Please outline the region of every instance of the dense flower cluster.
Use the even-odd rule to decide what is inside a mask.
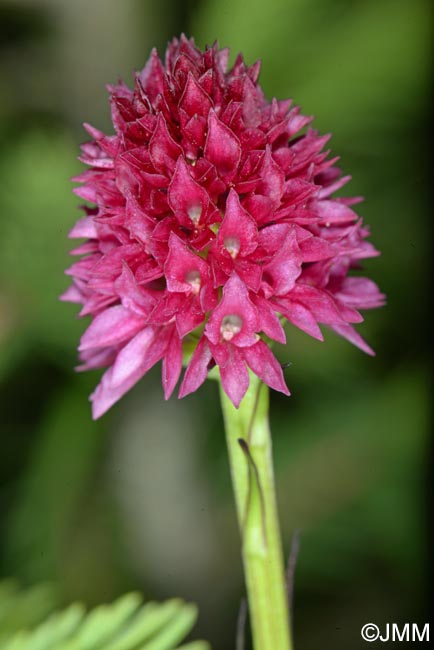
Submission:
[[[69,236],[88,240],[72,252],[83,257],[67,271],[74,281],[62,298],[83,305],[80,315],[94,318],[80,341],[81,369],[109,367],[92,396],[94,417],[99,417],[161,359],[165,398],[170,397],[181,374],[183,340],[198,340],[180,387],[180,398],[194,391],[204,382],[209,370],[217,364],[224,389],[237,407],[249,385],[248,367],[273,389],[288,394],[282,371],[265,340],[286,341],[281,321],[286,319],[315,338],[323,340],[318,323],[326,324],[369,354],[373,352],[351,325],[363,320],[358,310],[380,306],[384,298],[372,280],[347,274],[362,259],[379,254],[367,240],[368,230],[350,206],[358,200],[330,196],[348,181],[323,149],[328,139],[310,128],[298,134],[311,121],[288,101],[266,100],[258,83],[259,63],[247,67],[240,55],[228,71],[228,51],[212,46],[201,53],[191,40],[182,37],[168,45],[164,66],[154,50],[143,70],[136,75],[133,91],[123,84],[109,87],[115,135],[108,136],[85,124],[93,140],[82,147],[81,161],[91,167],[75,179],[82,184],[75,193],[96,207],[85,207],[86,216],[79,220]]]

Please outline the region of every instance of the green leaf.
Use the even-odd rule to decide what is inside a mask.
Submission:
[[[121,636],[114,639],[105,650],[126,650],[148,641],[157,635],[176,618],[182,609],[183,605],[182,600],[172,599],[161,605],[153,602],[148,603],[142,608],[141,615],[136,617],[130,624],[127,629],[123,630]]]
[[[18,583],[13,580],[6,580],[0,583],[0,643],[11,634],[22,628],[35,625],[41,622],[54,608],[56,600],[54,590],[51,586],[43,584],[28,590],[24,593],[20,591]]]
[[[197,619],[197,609],[195,605],[186,603],[180,599],[174,599],[161,603],[151,602],[143,605],[141,595],[137,593],[128,593],[111,604],[98,606],[86,615],[82,604],[73,604],[63,611],[54,614],[32,629],[22,630],[6,635],[0,641],[0,650],[174,650],[190,631]],[[7,613],[13,604],[16,606],[29,600],[29,594],[38,591],[20,592],[16,583],[9,581],[0,584],[0,613]],[[203,641],[194,641],[181,646],[182,650],[210,650],[209,644]]]
[[[195,623],[197,616],[197,608],[191,604],[183,604],[174,617],[163,627],[159,631],[156,637],[145,643],[144,645],[140,646],[140,650],[169,650],[177,645],[186,635]]]
[[[141,603],[141,598],[139,594],[135,593],[130,593],[117,600],[113,605],[102,605],[94,609],[87,617],[76,636],[78,646],[84,650],[96,650],[103,647],[134,613]]]
[[[73,635],[83,618],[84,614],[84,607],[80,604],[73,604],[62,612],[53,614],[43,623],[37,627],[35,631],[27,636],[21,637],[21,645],[25,639],[25,646],[32,650],[57,650],[59,643],[69,636]]]

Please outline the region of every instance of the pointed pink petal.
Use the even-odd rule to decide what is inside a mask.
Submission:
[[[336,333],[345,338],[360,349],[366,353],[371,356],[375,356],[375,352],[373,350],[364,340],[352,326],[348,324],[341,324],[337,325],[332,325],[330,326]]]
[[[251,65],[247,68],[247,74],[252,81],[255,85],[258,80],[262,64],[260,59],[256,61]]]
[[[187,367],[179,392],[179,398],[182,398],[191,393],[196,391],[203,383],[207,377],[208,373],[208,366],[212,357],[210,349],[208,345],[206,337],[203,336],[200,340],[195,350]]]
[[[286,336],[280,321],[278,317],[269,302],[257,294],[252,300],[258,309],[260,324],[260,331],[264,332],[266,335],[280,343],[285,344],[286,342]]]
[[[268,298],[272,295],[286,295],[293,287],[296,280],[301,273],[302,257],[297,241],[295,229],[291,228],[277,253],[271,261],[263,267],[263,276],[264,292]]]
[[[204,152],[205,158],[215,166],[219,174],[224,180],[229,181],[235,176],[241,156],[241,148],[239,140],[231,130],[224,124],[219,119],[213,110],[209,111],[208,128],[208,133],[205,145]]]
[[[102,415],[116,402],[133,386],[143,377],[147,370],[146,364],[143,363],[143,358],[152,343],[154,336],[154,328],[148,327],[133,338],[118,354],[115,363],[103,376],[100,383],[90,397],[92,404],[93,419],[97,419]]]
[[[139,285],[136,280],[134,275],[128,265],[124,261],[121,274],[116,280],[114,284],[115,289],[124,308],[144,318],[148,317],[156,303],[156,297],[148,290]]]
[[[79,158],[80,161],[95,168],[102,169],[113,169],[114,165],[114,162],[112,158],[107,156],[97,142],[88,142],[81,145],[82,154]]]
[[[213,285],[213,280],[211,270],[209,271],[210,279],[202,287],[199,295],[201,308],[204,313],[213,309],[214,309],[217,304],[218,300],[218,295],[216,290]]]
[[[283,376],[282,368],[267,345],[261,340],[249,348],[244,348],[242,352],[245,360],[253,372],[269,386],[274,389],[287,395],[290,395]]]
[[[99,294],[92,294],[88,297],[82,299],[83,307],[80,311],[79,314],[80,317],[91,315],[94,315],[99,313],[106,308],[112,305],[117,300],[114,296]]]
[[[185,242],[172,232],[169,239],[169,253],[167,257],[164,269],[167,283],[167,289],[171,292],[199,293],[201,287],[210,281],[210,272],[207,262],[189,249]]]
[[[352,179],[351,175],[347,175],[340,178],[336,181],[327,185],[323,185],[322,189],[318,193],[318,198],[323,199],[329,196],[340,189],[342,187]]]
[[[143,209],[139,204],[137,198],[132,195],[129,195],[126,200],[125,215],[125,225],[129,230],[132,236],[140,242],[147,244],[150,240],[153,228],[155,228],[155,222]]]
[[[267,146],[260,172],[261,180],[256,189],[257,194],[265,196],[271,200],[274,209],[279,207],[284,188],[285,179],[285,175],[281,167],[274,160],[271,153],[271,148]]]
[[[291,226],[280,223],[267,226],[261,229],[258,234],[258,240],[260,246],[263,250],[269,260],[281,247],[283,242],[286,238]]]
[[[328,241],[320,237],[315,236],[308,230],[299,226],[296,226],[296,232],[298,244],[303,258],[303,262],[312,262],[330,258],[334,256],[335,252]]]
[[[276,307],[291,323],[314,338],[323,341],[324,339],[321,331],[312,313],[305,307],[299,303],[288,300],[289,301],[284,300],[276,302]]]
[[[308,309],[299,303],[294,302],[289,310],[286,314],[289,321],[297,327],[319,341],[323,341],[324,339],[323,335],[314,317]]]
[[[115,156],[118,148],[118,144],[116,136],[106,136],[105,134],[88,123],[83,123],[83,126],[92,138],[97,141],[100,147],[107,155],[111,156]]]
[[[137,334],[118,354],[115,362],[112,368],[111,383],[111,388],[116,388],[124,384],[132,376],[142,376],[164,356],[174,326],[163,327],[148,326]]]
[[[179,104],[179,108],[184,110],[190,117],[197,115],[207,117],[212,105],[211,97],[206,93],[196,80],[194,76],[190,72]]]
[[[244,210],[240,203],[238,194],[231,188],[226,203],[225,214],[218,232],[217,243],[235,257],[239,255],[244,256],[248,255],[254,251],[257,246],[258,230],[255,222],[251,216]]]
[[[288,137],[291,137],[308,124],[314,119],[310,116],[298,115],[299,107],[294,107],[290,113],[290,119],[288,125]]]
[[[259,291],[262,279],[262,266],[254,262],[244,259],[237,259],[233,265],[238,275],[248,288],[252,290],[255,294]]]
[[[213,311],[205,328],[206,335],[213,344],[217,345],[222,339],[222,328],[226,319],[234,319],[239,321],[239,331],[233,335],[231,340],[234,345],[242,347],[252,345],[256,340],[256,332],[259,331],[258,313],[256,308],[250,300],[248,291],[245,285],[236,274],[233,274],[226,283],[223,289],[223,296],[219,304]]]
[[[162,381],[165,399],[168,400],[174,389],[179,378],[182,368],[182,342],[175,328],[173,328],[173,332],[168,345],[166,353],[163,359],[162,368]]]
[[[230,352],[228,360],[225,366],[219,366],[220,375],[223,389],[231,400],[235,407],[238,408],[242,399],[247,391],[250,382],[247,368],[241,352],[234,345],[230,345]]]
[[[93,348],[99,348],[118,344],[134,336],[144,326],[144,318],[126,309],[121,305],[117,305],[104,310],[100,315],[96,316],[82,337],[79,348],[80,351]]]
[[[87,350],[79,354],[81,363],[74,369],[78,372],[110,366],[115,360],[118,349],[115,347],[106,348],[97,350]]]
[[[92,216],[89,216],[79,219],[69,233],[69,238],[82,238],[96,239],[98,235],[97,236],[97,232],[94,220]]]
[[[269,197],[261,195],[251,194],[243,201],[243,205],[254,218],[258,225],[262,225],[273,221],[275,217],[275,213],[273,203]]]
[[[181,293],[177,293],[159,292],[161,296],[152,312],[150,319],[154,325],[166,325],[173,321],[177,312],[182,304],[184,297]]]
[[[101,258],[97,255],[92,255],[85,258],[74,263],[70,268],[65,271],[65,274],[71,276],[76,280],[83,280],[87,281],[91,278],[91,273],[96,263]]]
[[[71,286],[67,288],[65,292],[59,296],[59,300],[63,301],[68,302],[79,304],[83,303],[84,298],[82,293],[75,285],[71,285]]]
[[[316,207],[316,211],[323,221],[325,225],[329,224],[332,225],[341,225],[355,221],[359,218],[356,213],[344,204],[337,201],[327,200],[322,200],[317,202]]]
[[[334,299],[328,292],[306,284],[302,283],[295,285],[290,296],[291,299],[301,303],[308,308],[317,322],[328,324],[340,324],[344,322],[342,317],[339,312]]]
[[[336,295],[338,299],[347,305],[359,309],[365,309],[378,307],[383,305],[386,297],[380,291],[376,284],[367,278],[361,277],[346,277],[343,282],[342,287]]]
[[[183,126],[182,130],[183,134],[182,143],[185,157],[191,160],[196,160],[198,155],[199,148],[204,146],[206,134],[207,121],[205,117],[195,114],[190,119],[184,111],[180,110],[180,119]]]
[[[176,162],[178,158],[182,153],[182,149],[174,140],[168,132],[166,121],[160,112],[157,121],[157,125],[149,143],[149,150],[152,161],[156,170],[164,174],[171,175],[174,171]]]
[[[335,293],[334,298],[336,307],[343,321],[350,323],[360,323],[364,321],[363,317],[360,312],[353,308],[349,306],[344,302],[339,300]]]
[[[176,325],[179,336],[182,338],[203,324],[204,318],[204,313],[200,306],[200,302],[197,296],[191,296],[186,301],[183,296],[182,305],[177,311],[176,316]]]
[[[140,72],[139,79],[144,91],[148,95],[151,102],[155,100],[158,95],[163,93],[164,85],[165,72],[156,49],[154,48],[143,70]]]
[[[202,187],[192,178],[186,162],[181,156],[177,162],[174,174],[168,190],[168,198],[169,204],[180,224],[190,229],[192,229],[200,223],[202,218],[206,211],[209,202],[209,198],[206,190]]]
[[[72,190],[75,195],[79,197],[92,203],[97,203],[97,189],[89,184],[80,187],[76,187]]]
[[[298,178],[291,178],[285,182],[284,191],[284,195],[282,201],[282,206],[278,211],[276,215],[280,218],[288,214],[290,215],[294,213],[294,207],[301,204],[305,203],[307,198],[315,192],[316,186],[309,182]]]
[[[211,351],[212,357],[217,366],[224,366],[227,364],[231,350],[233,346],[231,344],[224,341],[220,342],[217,345],[213,344],[208,338],[208,344]]]
[[[94,241],[88,241],[75,248],[70,251],[70,255],[77,256],[82,255],[86,255],[91,253],[95,253],[99,251],[99,247],[98,242]]]

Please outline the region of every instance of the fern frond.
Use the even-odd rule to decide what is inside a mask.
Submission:
[[[3,631],[2,621],[11,609],[13,603],[17,604],[21,597],[15,584],[0,583],[0,629],[4,635],[0,639],[0,650],[176,650],[210,650],[209,644],[203,641],[189,642],[179,647],[178,645],[191,630],[197,618],[197,606],[175,598],[162,603],[149,602],[144,605],[140,593],[128,593],[111,604],[99,606],[87,613],[81,604],[73,604],[63,611],[52,614],[42,623],[34,627],[16,632],[12,634]]]

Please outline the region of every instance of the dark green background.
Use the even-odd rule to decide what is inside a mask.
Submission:
[[[79,598],[91,604],[108,600],[133,587],[158,600],[175,595],[198,601],[201,613],[196,633],[210,640],[215,650],[233,649],[237,612],[243,591],[238,538],[216,387],[211,382],[190,398],[163,403],[158,368],[96,424],[91,421],[87,396],[98,380],[97,373],[74,375],[77,341],[86,324],[75,319],[76,307],[56,301],[69,282],[62,272],[69,263],[67,232],[79,215],[69,179],[83,167],[76,161],[84,120],[110,131],[109,108],[104,84],[121,78],[131,84],[133,70],[142,68],[153,44],[163,53],[167,40],[185,30],[201,47],[217,38],[221,45],[244,53],[248,62],[263,59],[261,82],[268,97],[292,97],[322,132],[332,132],[332,152],[341,155],[344,172],[354,175],[347,192],[367,197],[357,210],[372,227],[372,239],[383,255],[366,263],[367,272],[389,296],[386,308],[369,313],[360,330],[378,353],[373,360],[328,331],[322,344],[288,327],[288,345],[278,350],[280,360],[293,362],[286,374],[293,397],[272,396],[272,421],[279,501],[285,547],[288,551],[293,530],[300,529],[301,541],[295,588],[295,639],[298,650],[363,648],[359,630],[365,622],[424,622],[427,613],[428,535],[428,397],[430,268],[429,77],[430,3],[420,0],[214,0],[180,3],[175,0],[52,0],[0,2],[0,377],[2,430],[0,464],[0,576],[17,576],[25,586],[48,581],[55,585],[60,603]]]

